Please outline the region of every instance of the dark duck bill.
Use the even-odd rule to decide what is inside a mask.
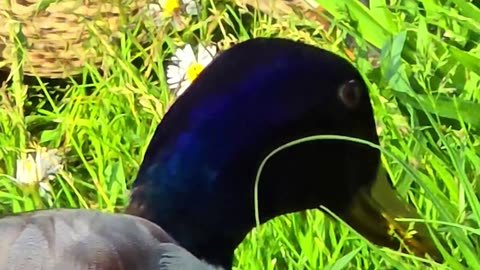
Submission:
[[[147,218],[164,228],[181,245],[198,257],[230,269],[234,250],[255,225],[254,190],[256,173],[263,159],[276,148],[293,140],[312,135],[331,134],[353,137],[378,144],[372,109],[366,85],[361,75],[349,62],[334,54],[319,48],[288,40],[272,38],[257,38],[239,44],[224,52],[213,61],[174,104],[160,123],[148,148],[136,179],[127,212]],[[405,243],[419,256],[430,255],[441,262],[441,257],[424,224],[415,224],[415,234],[407,230],[408,224],[395,222],[396,217],[414,218],[419,217],[412,207],[399,199],[387,177],[381,168],[380,153],[377,149],[353,142],[334,140],[316,140],[296,145],[280,151],[271,157],[263,169],[258,189],[259,213],[262,222],[284,214],[324,206],[343,218],[356,230],[374,243],[397,249],[401,242],[390,234],[392,229],[402,236]],[[386,192],[387,197],[378,197],[378,191]]]
[[[388,176],[382,166],[379,169],[377,177],[369,189],[363,189],[359,191],[354,198],[351,205],[348,210],[340,215],[346,222],[358,232],[373,243],[393,249],[400,249],[404,251],[408,247],[415,255],[424,257],[428,254],[431,258],[438,262],[442,262],[443,258],[431,237],[425,224],[421,223],[415,223],[399,222],[395,220],[399,218],[421,219],[415,208],[401,199],[394,189]]]

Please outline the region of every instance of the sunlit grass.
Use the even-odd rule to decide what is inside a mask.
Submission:
[[[415,205],[433,227],[438,229],[448,244],[445,264],[423,263],[417,258],[372,245],[347,227],[316,210],[293,214],[273,220],[252,231],[236,251],[235,266],[239,269],[480,269],[480,209],[478,180],[480,172],[478,129],[480,122],[479,88],[480,52],[478,44],[480,29],[478,21],[480,10],[467,1],[454,1],[458,6],[445,7],[434,1],[403,1],[387,7],[384,0],[371,1],[371,11],[367,10],[356,1],[317,0],[335,16],[328,34],[320,31],[317,24],[294,17],[278,21],[261,13],[244,14],[230,3],[202,1],[210,8],[180,33],[166,27],[164,32],[148,32],[149,44],[142,47],[135,37],[134,31],[126,31],[117,45],[102,39],[98,42],[105,53],[101,73],[94,66],[86,66],[82,76],[65,87],[54,87],[41,83],[27,88],[19,75],[20,69],[13,72],[13,83],[0,87],[0,215],[36,209],[32,197],[23,192],[10,178],[15,177],[16,160],[36,143],[51,149],[59,149],[65,166],[53,183],[53,203],[44,207],[92,208],[118,212],[128,203],[128,189],[134,179],[151,136],[172,100],[165,81],[163,64],[181,42],[220,41],[219,47],[228,47],[230,42],[236,42],[259,36],[273,36],[286,37],[317,45],[345,56],[346,37],[349,33],[358,43],[354,63],[368,80],[382,146],[409,165],[409,170],[384,154],[384,161],[400,195]],[[372,51],[379,55],[380,65],[371,65]]]

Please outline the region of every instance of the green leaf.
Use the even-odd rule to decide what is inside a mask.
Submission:
[[[398,91],[406,93],[410,93],[412,88],[409,83],[405,68],[402,64],[402,53],[404,46],[406,38],[406,32],[404,31],[392,38],[383,46],[381,56],[381,63],[382,71],[384,79],[388,82],[389,86]]]
[[[473,102],[445,96],[431,97],[421,94],[416,94],[415,97],[408,96],[400,91],[394,91],[395,94],[403,103],[411,105],[413,108],[431,113],[432,114],[451,119],[457,120],[460,118],[467,123],[479,128],[480,128],[480,108],[480,104]]]
[[[338,270],[345,269],[352,260],[363,247],[360,247],[356,249],[351,251],[344,256],[337,260],[334,264],[327,268],[330,270]]]
[[[475,73],[480,75],[480,58],[473,55],[469,53],[452,46],[447,46],[448,49],[456,59],[460,62],[466,67],[468,68]]]
[[[394,29],[386,29],[380,22],[376,20],[371,11],[358,0],[340,0],[336,1],[320,0],[316,0],[321,6],[335,17],[337,18],[343,16],[346,10],[352,18],[356,22],[358,31],[364,39],[376,47],[380,49],[394,32]]]
[[[462,15],[470,18],[477,22],[480,17],[480,9],[473,4],[468,2],[464,0],[452,0],[450,1],[454,3],[459,7],[458,9]]]

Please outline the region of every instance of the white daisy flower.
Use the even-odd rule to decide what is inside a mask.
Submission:
[[[183,5],[187,14],[191,16],[197,16],[199,13],[200,4],[199,1],[193,0],[182,0]]]
[[[162,8],[159,3],[151,3],[149,4],[143,8],[144,15],[149,18],[152,18],[155,25],[157,26],[161,26],[162,20]]]
[[[170,18],[174,19],[170,21],[176,30],[181,30],[185,28],[184,18],[185,17],[181,16],[183,12],[191,16],[198,16],[200,7],[199,6],[199,0],[159,0],[159,1],[147,4],[141,11],[144,16],[148,18],[152,18],[155,26],[160,27],[166,18]]]
[[[180,0],[159,0],[158,2],[161,8],[165,15],[169,16],[173,16],[176,10],[178,10],[180,7]]]
[[[181,95],[203,70],[213,59],[217,52],[217,48],[214,46],[209,46],[205,47],[200,45],[199,44],[197,54],[195,54],[191,46],[187,44],[184,48],[180,48],[176,50],[174,55],[171,60],[173,63],[167,66],[167,82],[171,90],[175,93],[177,97]]]
[[[186,14],[193,16],[195,16],[199,14],[199,1],[197,0],[159,0],[158,3],[159,4],[161,9],[164,13],[164,14],[168,16],[172,16],[174,15],[176,11],[180,9],[185,10]]]
[[[39,147],[34,154],[27,154],[26,158],[19,159],[15,162],[17,166],[16,171],[16,177],[12,180],[21,186],[27,187],[40,188],[40,193],[51,193],[51,188],[50,181],[54,175],[59,173],[62,168],[61,159],[57,154],[58,150],[48,150]]]

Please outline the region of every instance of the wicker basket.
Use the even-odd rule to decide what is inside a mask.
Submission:
[[[63,78],[80,73],[85,63],[97,64],[101,62],[101,57],[98,52],[99,40],[112,40],[124,27],[135,26],[132,21],[136,14],[146,6],[146,2],[134,1],[127,3],[97,0],[50,0],[0,0],[0,53],[0,69],[9,70],[12,66],[12,60],[20,58],[14,56],[23,55],[23,74],[51,78]],[[100,35],[100,39],[91,39],[92,33]],[[40,8],[43,2],[51,1],[48,6]]]

